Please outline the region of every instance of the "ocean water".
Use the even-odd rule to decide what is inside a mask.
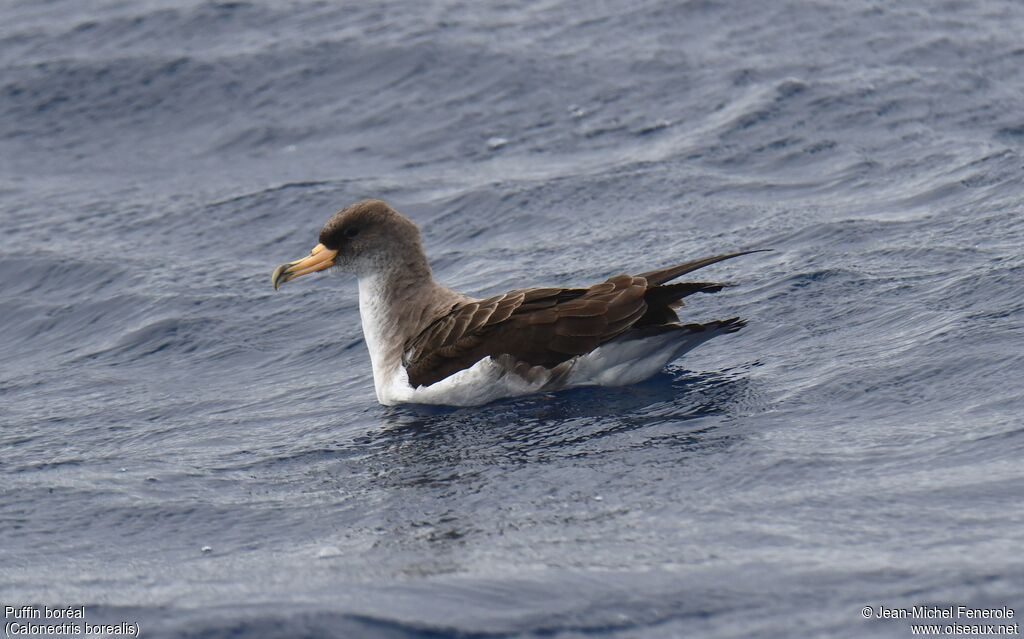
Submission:
[[[863,607],[929,605],[1008,606],[1024,616],[1024,108],[1024,7],[1016,2],[737,1],[536,3],[123,0],[8,0],[0,12],[0,605],[84,606],[88,621],[137,623],[146,637],[907,637],[911,620],[863,619]],[[310,250],[324,221],[340,207],[363,197],[383,197],[419,223],[439,281],[479,296],[530,285],[576,285],[724,251],[767,247],[775,250],[712,266],[699,276],[738,283],[720,294],[690,298],[688,322],[742,315],[749,327],[708,343],[642,385],[528,397],[465,410],[377,405],[351,278],[323,273],[272,291],[270,271]]]

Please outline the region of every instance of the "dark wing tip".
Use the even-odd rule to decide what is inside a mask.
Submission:
[[[717,328],[722,331],[728,333],[736,332],[748,325],[747,321],[738,317],[734,317],[728,319],[715,322]]]
[[[643,273],[638,276],[647,280],[650,285],[655,286],[663,284],[685,274],[728,259],[759,252],[768,252],[774,249],[753,249],[750,250],[724,254],[703,258],[657,270]]]
[[[733,317],[728,319],[712,321],[705,323],[697,323],[681,325],[667,325],[673,327],[686,329],[695,332],[702,332],[708,330],[724,333],[731,333],[736,332],[748,325],[747,321],[738,317]]]

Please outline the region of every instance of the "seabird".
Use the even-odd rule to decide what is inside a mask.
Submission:
[[[714,336],[737,331],[746,324],[738,317],[704,323],[680,324],[676,311],[689,294],[717,292],[730,284],[710,282],[668,283],[677,277],[712,264],[756,251],[722,254],[636,275],[619,275],[586,288],[521,288],[482,300],[444,288],[434,280],[415,223],[380,200],[364,200],[339,211],[322,227],[318,243],[307,257],[279,266],[272,274],[273,288],[299,277],[333,267],[357,276],[363,333],[371,361],[377,400],[386,406],[401,403],[480,405],[500,398],[583,385],[625,385],[640,382],[661,370],[667,363]]]

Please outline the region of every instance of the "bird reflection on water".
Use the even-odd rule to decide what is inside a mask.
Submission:
[[[374,544],[421,559],[401,569],[419,574],[445,573],[469,568],[468,548],[480,553],[494,534],[559,525],[568,539],[592,520],[622,517],[664,498],[658,495],[666,477],[678,478],[696,470],[689,460],[731,447],[745,437],[741,428],[732,426],[733,419],[763,403],[753,382],[741,371],[717,373],[669,369],[644,383],[621,388],[586,388],[501,402],[469,409],[416,406],[382,408],[382,426],[354,439],[351,445],[365,455],[360,463],[374,479],[365,489],[377,494],[380,533]],[[602,490],[617,490],[607,484],[624,482],[637,486],[650,485],[650,494],[634,494],[635,503],[603,499]],[[343,491],[352,490],[352,466],[347,463],[335,478]],[[432,552],[422,553],[426,544]]]

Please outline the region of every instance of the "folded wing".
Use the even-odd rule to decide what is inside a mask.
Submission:
[[[458,304],[406,343],[403,361],[412,387],[428,386],[472,365],[486,357],[508,356],[518,362],[550,368],[583,354],[634,329],[646,333],[661,326],[678,328],[676,310],[685,296],[698,292],[716,292],[728,284],[707,282],[664,284],[678,276],[717,262],[754,251],[714,256],[635,276],[621,275],[584,289],[549,288],[517,290],[486,299]]]

